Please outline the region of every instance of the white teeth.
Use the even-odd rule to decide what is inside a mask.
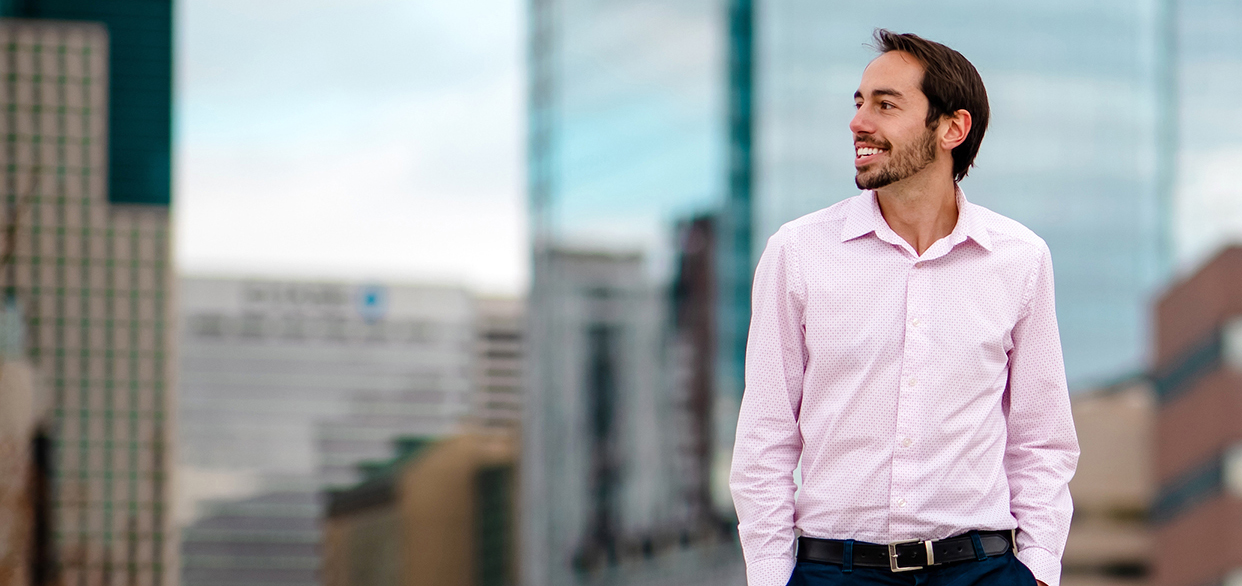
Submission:
[[[865,156],[877,154],[881,152],[881,149],[877,148],[869,147],[862,147],[855,149],[858,157]]]

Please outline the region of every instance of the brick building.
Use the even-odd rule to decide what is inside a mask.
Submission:
[[[1157,407],[1154,473],[1158,488],[1150,515],[1155,526],[1152,584],[1163,586],[1242,585],[1242,391],[1242,246],[1223,250],[1196,273],[1172,285],[1156,304],[1155,371]]]

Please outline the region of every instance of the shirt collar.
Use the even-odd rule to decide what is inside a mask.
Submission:
[[[892,230],[882,216],[876,195],[873,190],[866,190],[850,204],[841,234],[842,242],[857,238],[873,232],[881,239],[901,246],[902,240]],[[951,247],[969,238],[988,251],[993,250],[990,235],[981,217],[978,207],[968,202],[960,186],[955,188],[955,196],[959,212],[957,224],[952,232],[947,238]]]

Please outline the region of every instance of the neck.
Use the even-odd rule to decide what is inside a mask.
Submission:
[[[892,230],[913,247],[919,257],[936,241],[950,234],[956,225],[958,216],[955,185],[950,175],[918,173],[901,181],[876,190],[878,203],[883,217]]]

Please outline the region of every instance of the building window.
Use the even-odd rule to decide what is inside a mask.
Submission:
[[[1222,455],[1222,483],[1225,490],[1231,495],[1238,497],[1242,497],[1242,442],[1235,444],[1226,450]]]
[[[1222,328],[1222,353],[1225,364],[1235,370],[1242,371],[1242,316],[1237,316],[1225,322]]]

